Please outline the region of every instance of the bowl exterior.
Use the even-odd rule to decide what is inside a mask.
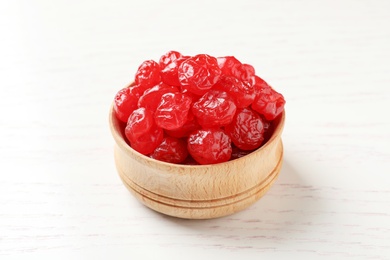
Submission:
[[[283,149],[281,138],[285,117],[284,113],[278,118],[275,127],[275,131],[267,143],[257,150],[241,158],[223,163],[211,165],[181,165],[162,162],[152,159],[133,150],[126,142],[120,128],[120,124],[116,119],[112,108],[110,114],[110,123],[111,131],[116,142],[114,151],[115,163],[120,177],[125,185],[139,201],[152,209],[165,214],[181,218],[198,219],[206,219],[219,217],[232,214],[245,208],[257,201],[268,190],[279,174],[282,165]]]

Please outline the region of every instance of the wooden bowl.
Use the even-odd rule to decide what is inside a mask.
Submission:
[[[229,215],[244,209],[255,202],[264,195],[271,186],[279,174],[282,165],[283,149],[281,138],[285,117],[284,113],[275,121],[274,132],[266,144],[255,151],[241,158],[223,163],[210,165],[182,165],[168,163],[152,159],[139,153],[131,148],[125,141],[121,124],[116,118],[112,107],[110,108],[109,122],[112,134],[116,143],[114,151],[115,163],[120,177],[127,188],[138,200],[151,209],[171,216],[190,219],[209,219]]]

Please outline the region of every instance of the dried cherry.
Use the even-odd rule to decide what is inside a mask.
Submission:
[[[169,130],[176,129],[183,126],[187,120],[189,110],[192,102],[192,98],[185,94],[181,93],[167,93],[161,96],[161,100],[159,104],[156,109],[155,116],[155,121],[158,126],[165,129]]]
[[[216,129],[201,129],[194,132],[189,136],[187,144],[188,150],[191,155],[198,163],[203,164],[213,164],[218,163],[225,162],[229,160],[232,152],[231,141],[228,135],[227,135],[220,129],[214,128]]]
[[[149,131],[135,139],[133,139],[129,138],[129,141],[132,148],[142,154],[147,155],[153,152],[162,141],[164,136],[164,132],[163,132],[162,128],[158,127],[154,124]]]
[[[180,163],[184,161],[187,157],[188,156],[187,145],[185,141],[184,140],[168,136],[164,138],[160,144],[153,152],[150,156],[151,158],[171,163]]]
[[[186,59],[180,66],[178,70],[178,75],[179,81],[183,89],[185,89],[197,95],[202,95],[208,91],[218,80],[221,74],[221,70],[218,65],[217,58],[204,54],[200,54],[193,57]]]
[[[246,82],[251,82],[253,76],[254,77],[255,76],[255,72],[254,67],[248,64],[243,64],[233,56],[227,56],[225,57],[221,57],[217,58],[218,64],[221,69],[222,73],[222,74],[235,77],[240,80]]]
[[[258,77],[256,77],[256,83],[255,87],[257,93],[254,101],[252,104],[252,109],[262,115],[268,120],[273,120],[283,112],[285,103],[285,100],[282,94],[279,93],[269,86],[265,81]]]
[[[167,85],[163,83],[161,83],[149,89],[147,89],[139,99],[138,102],[138,107],[144,107],[154,112],[159,104],[163,95],[167,93],[178,93],[179,89],[176,87]]]
[[[119,91],[118,91],[114,99],[114,111],[117,118],[121,121],[127,123],[128,118],[132,112],[136,109],[137,109],[137,106],[139,95],[134,93],[133,89],[129,87],[127,87],[123,89]]]
[[[253,66],[241,62],[233,56],[228,56],[216,58],[205,54],[201,54],[194,56],[186,56],[176,51],[170,51],[160,57],[159,62],[151,60],[144,61],[139,67],[135,75],[134,84],[119,91],[115,96],[113,108],[115,115],[120,122],[119,127],[133,149],[154,159],[172,163],[178,163],[194,165],[199,164],[213,164],[235,159],[245,156],[261,146],[271,138],[274,130],[275,120],[284,111],[285,98],[255,74],[255,70]]]
[[[161,70],[161,81],[168,85],[180,87],[180,84],[178,76],[178,69],[182,62],[189,58],[188,56],[184,56],[178,52],[176,51],[170,51],[164,55],[160,58],[159,63]]]
[[[153,113],[149,110],[142,107],[133,111],[131,115],[129,116],[125,130],[126,137],[130,140],[135,140],[142,135],[146,133],[151,129],[154,124]]]
[[[142,63],[139,67],[136,73],[135,78],[135,83],[144,90],[145,90],[159,83],[160,83],[161,79],[160,72],[160,68],[158,63],[152,60],[147,60]]]
[[[232,76],[223,75],[213,88],[220,90],[225,91],[234,99],[235,103],[238,108],[242,108],[247,107],[252,104],[256,96],[255,89],[250,83],[242,81]]]
[[[232,120],[236,111],[236,106],[233,100],[225,91],[216,90],[212,89],[201,97],[198,101],[194,103],[192,107],[192,111],[201,126],[205,127],[222,126],[228,125]]]
[[[242,150],[253,150],[259,147],[262,143],[264,139],[264,127],[261,116],[251,109],[249,108],[243,108],[238,110],[231,124],[227,125],[225,129],[226,134],[230,137],[235,146],[236,146]]]
[[[173,137],[179,138],[186,137],[191,133],[196,130],[200,129],[201,127],[192,113],[191,110],[190,110],[188,114],[187,120],[184,124],[184,125],[176,129],[169,130],[165,130],[165,132],[169,135]]]

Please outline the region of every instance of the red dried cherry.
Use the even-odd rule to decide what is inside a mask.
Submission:
[[[234,99],[235,103],[238,108],[242,108],[247,107],[252,104],[256,96],[254,87],[250,84],[242,81],[236,78],[231,76],[227,76],[223,75],[213,88],[220,90],[225,91]]]
[[[254,67],[248,64],[243,64],[233,56],[227,56],[225,57],[221,57],[217,58],[218,63],[220,68],[221,68],[222,74],[235,77],[242,81],[247,82],[251,82],[252,77],[256,74],[255,73]]]
[[[158,126],[165,129],[169,130],[176,129],[183,126],[186,121],[188,116],[188,112],[191,106],[192,98],[185,94],[181,93],[165,93],[161,98],[161,100],[156,110],[155,115],[155,121]]]
[[[259,147],[262,143],[264,139],[264,128],[261,116],[256,113],[256,112],[249,108],[244,108],[238,110],[231,124],[227,125],[225,128],[225,132],[231,139],[234,144],[239,148],[243,150],[253,150]]]
[[[203,95],[198,101],[193,104],[192,111],[201,126],[205,127],[222,126],[229,124],[232,120],[236,111],[236,106],[233,100],[226,92],[218,90],[211,90]]]
[[[242,64],[241,69],[236,73],[236,77],[240,78],[242,81],[247,82],[252,82],[253,77],[255,76],[255,71],[254,67],[248,64]]]
[[[240,61],[238,60],[233,56],[227,56],[225,57],[218,57],[217,60],[219,66],[222,72],[222,74],[229,76],[234,76],[234,72],[242,65]]]
[[[179,88],[180,84],[178,76],[178,69],[182,62],[188,58],[190,57],[186,56],[182,56],[179,52],[174,51],[170,51],[161,57],[159,63],[161,71],[161,80],[165,83],[172,86],[177,86]]]
[[[184,161],[188,155],[187,146],[185,141],[184,140],[168,136],[164,138],[160,144],[154,151],[150,156],[151,158],[171,163],[180,163]]]
[[[254,77],[253,84],[255,91],[256,95],[260,94],[260,92],[264,89],[266,89],[271,88],[266,81],[265,81],[261,78],[259,76],[255,75]]]
[[[135,83],[139,85],[143,90],[145,90],[154,86],[159,83],[160,83],[161,79],[160,72],[160,68],[158,63],[152,60],[147,60],[142,63],[139,67],[136,73],[135,78]]]
[[[256,76],[256,82],[255,86],[257,94],[255,99],[252,105],[252,109],[262,115],[268,120],[272,120],[282,113],[284,109],[285,101],[283,95],[277,92],[268,85],[265,81],[260,78]]]
[[[161,83],[145,91],[138,101],[138,106],[140,107],[144,107],[154,112],[159,104],[163,95],[167,93],[176,93],[180,90],[176,87],[167,85],[163,83]]]
[[[202,95],[208,91],[218,80],[220,76],[221,70],[218,65],[216,58],[205,54],[201,54],[189,58],[184,61],[179,67],[178,72],[179,81],[183,89],[187,90],[197,95]]]
[[[137,109],[137,104],[139,96],[139,95],[135,94],[132,88],[128,87],[123,89],[118,92],[117,93],[114,100],[114,109],[116,117],[121,121],[127,123],[128,118],[131,113],[136,109]]]
[[[164,136],[164,132],[163,132],[162,128],[158,127],[154,124],[149,131],[135,139],[129,139],[130,145],[132,148],[142,154],[147,155],[153,152],[162,141]]]
[[[149,110],[142,107],[133,111],[131,115],[129,116],[127,124],[125,129],[125,133],[126,137],[130,140],[135,140],[142,135],[150,131],[151,128],[154,124],[154,120],[152,111]]]
[[[183,126],[177,129],[169,130],[165,130],[165,132],[169,135],[173,137],[179,138],[186,137],[192,132],[201,128],[195,117],[193,115],[191,111],[191,109],[189,112],[187,121],[185,122]]]
[[[227,135],[220,129],[201,129],[192,133],[188,138],[187,146],[190,154],[198,163],[203,164],[213,164],[218,163],[225,162],[229,160],[232,152],[231,141],[228,135]]]
[[[182,54],[176,51],[170,51],[160,57],[159,62],[160,67],[163,71],[163,68],[167,66],[179,58],[182,57]]]

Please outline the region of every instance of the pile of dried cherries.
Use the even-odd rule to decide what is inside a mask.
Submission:
[[[139,67],[135,75],[134,83],[118,92],[115,97],[114,104],[114,111],[117,118],[122,124],[126,140],[133,149],[142,154],[161,161],[180,164],[212,164],[224,162],[244,156],[262,146],[272,134],[273,128],[273,121],[283,112],[285,103],[284,97],[255,74],[255,70],[252,65],[242,63],[233,56],[215,57],[204,54],[193,56],[186,56],[176,51],[170,51],[161,57],[158,62],[151,60],[144,61]]]

